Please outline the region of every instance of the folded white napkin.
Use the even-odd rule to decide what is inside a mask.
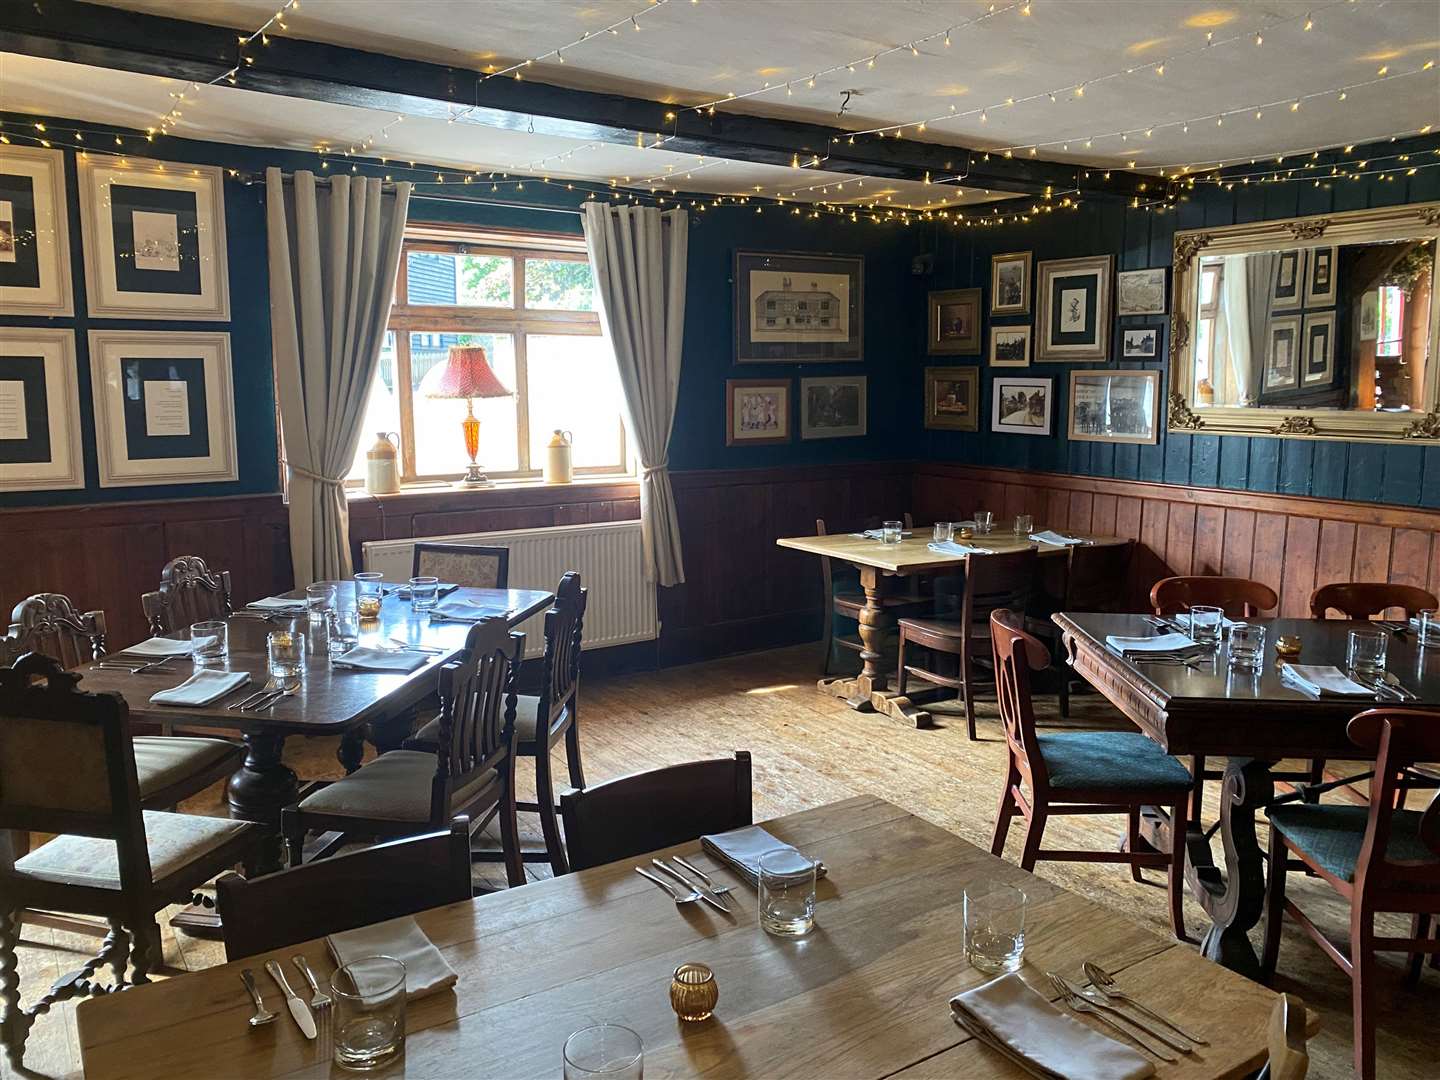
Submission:
[[[451,596],[442,600],[430,609],[431,620],[465,622],[478,622],[487,618],[506,617],[511,613],[505,606],[491,602],[478,602],[455,596]]]
[[[247,608],[261,610],[293,611],[304,610],[307,606],[307,601],[303,599],[276,597],[268,597],[246,604]]]
[[[791,846],[780,841],[759,826],[749,826],[719,834],[701,836],[702,848],[711,855],[732,868],[752,885],[758,885],[758,866],[760,857],[765,853],[779,849],[797,850]],[[826,869],[821,862],[816,869],[817,878],[825,876]]]
[[[884,539],[884,531],[881,529],[872,529],[849,534],[852,538],[862,538],[880,540]],[[901,530],[901,538],[908,538],[913,536],[912,530]]]
[[[1169,633],[1140,637],[1112,635],[1106,637],[1107,645],[1123,655],[1143,654],[1150,655],[1172,655],[1192,653],[1200,648],[1189,636],[1179,633]]]
[[[1169,617],[1173,622],[1188,629],[1190,625],[1191,614],[1187,613],[1181,613]],[[1228,630],[1237,625],[1237,621],[1221,615],[1221,622],[1224,630]]]
[[[1155,1074],[1155,1066],[1135,1050],[1088,1027],[1060,1011],[1015,974],[1006,974],[951,999],[952,1015],[956,1023],[1029,1074],[1049,1080],[1138,1080]]]
[[[423,933],[414,918],[408,916],[326,936],[327,943],[338,965],[354,964],[352,971],[361,994],[374,985],[375,976],[367,977],[364,960],[384,956],[402,960],[406,969],[406,995],[411,1000],[443,991],[453,986],[458,977],[437,948]]]
[[[153,637],[119,651],[129,655],[161,657],[168,656],[183,656],[191,654],[194,643],[191,639],[179,639],[164,637]],[[214,639],[201,639],[201,642]]]
[[[1090,541],[1080,538],[1067,536],[1051,530],[1046,530],[1030,534],[1029,539],[1035,542],[1058,546],[1087,545]]]
[[[1280,669],[1282,679],[1296,688],[1317,697],[1357,697],[1374,698],[1375,691],[1352,680],[1334,665],[1301,665],[1282,663]]]
[[[927,546],[930,551],[946,555],[963,556],[974,554],[993,554],[995,550],[954,541],[942,541],[940,542],[930,542]]]
[[[432,658],[433,654],[424,654],[407,650],[385,650],[368,647],[355,647],[331,661],[333,665],[360,670],[409,673],[424,665]]]
[[[229,672],[210,669],[202,669],[176,687],[155,693],[149,699],[151,703],[169,705],[199,706],[211,703],[250,681],[250,675],[246,672]]]

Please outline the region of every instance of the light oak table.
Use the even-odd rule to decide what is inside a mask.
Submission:
[[[866,603],[858,615],[862,671],[855,677],[823,678],[816,684],[821,691],[842,698],[857,711],[878,711],[921,727],[931,726],[931,714],[922,707],[923,696],[935,694],[927,688],[902,696],[888,687],[892,675],[880,668],[882,637],[895,620],[881,603],[881,580],[888,576],[911,576],[962,572],[970,556],[943,555],[929,550],[930,526],[916,527],[913,535],[894,545],[852,534],[779,538],[776,545],[849,563],[858,569]],[[1040,557],[1065,557],[1069,549],[1065,546],[1031,542],[1008,531],[998,531],[963,542],[1001,553],[1037,548]],[[1092,545],[1126,544],[1123,538],[1066,531],[1067,535],[1088,541]],[[828,618],[831,598],[825,597]]]
[[[1022,977],[1051,999],[1046,969],[1081,980],[1080,962],[1093,957],[1115,972],[1122,987],[1211,1040],[1180,1064],[1159,1068],[1162,1080],[1242,1076],[1262,1064],[1273,993],[1098,905],[1045,882],[876,797],[861,797],[774,820],[767,829],[824,861],[815,932],[800,940],[777,940],[757,928],[754,890],[701,854],[698,841],[674,848],[733,886],[734,918],[692,904],[683,909],[631,870],[642,857],[421,913],[417,921],[460,976],[455,990],[411,1003],[405,1061],[379,1075],[442,1078],[559,1076],[563,1041],[572,1031],[606,1019],[629,1026],[644,1039],[646,1077],[1006,1077],[1022,1076],[990,1049],[977,1045],[950,1017],[948,998],[989,979],[963,959],[962,898],[965,887],[1000,880],[1021,885],[1032,898]],[[79,1036],[87,1080],[343,1075],[317,1059],[318,1048],[300,1035],[262,965],[303,953],[323,980],[335,970],[323,942],[313,942],[81,1003],[78,1010]],[[716,971],[720,1001],[712,1021],[679,1023],[667,1001],[671,972],[685,960],[707,963]],[[238,976],[241,968],[253,968],[276,1021],[255,1031],[246,1026],[252,1008]]]

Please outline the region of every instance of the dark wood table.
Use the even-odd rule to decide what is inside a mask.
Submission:
[[[1258,923],[1263,910],[1265,868],[1255,831],[1255,814],[1275,797],[1271,767],[1283,757],[1355,759],[1366,756],[1345,735],[1349,719],[1377,702],[1353,698],[1313,698],[1281,681],[1273,643],[1278,635],[1299,635],[1303,646],[1299,664],[1345,666],[1348,633],[1355,628],[1375,629],[1375,624],[1340,620],[1254,619],[1267,628],[1265,661],[1253,674],[1229,669],[1225,647],[1200,667],[1132,663],[1105,645],[1106,636],[1144,636],[1157,632],[1141,615],[1061,613],[1052,617],[1063,633],[1071,665],[1145,733],[1173,755],[1226,756],[1220,804],[1224,869],[1216,865],[1201,823],[1192,820],[1187,837],[1187,883],[1213,922],[1201,945],[1206,956],[1254,978],[1258,973],[1258,961],[1246,933]],[[1420,649],[1413,633],[1391,634],[1387,659],[1388,670],[1419,697],[1406,707],[1440,707],[1440,649]],[[1157,810],[1150,817],[1157,843],[1169,847],[1168,823]]]

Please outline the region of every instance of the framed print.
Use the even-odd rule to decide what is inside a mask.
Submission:
[[[1037,359],[1041,361],[1107,361],[1111,320],[1111,286],[1113,256],[1106,255],[1063,260],[1041,261],[1038,273],[1039,315]]]
[[[1306,307],[1320,307],[1333,306],[1336,301],[1336,268],[1337,246],[1317,247],[1310,251],[1304,303]]]
[[[1362,296],[1360,302],[1359,337],[1361,341],[1375,341],[1378,336],[1379,293],[1377,289],[1372,289]]]
[[[1152,444],[1158,443],[1158,427],[1160,372],[1155,370],[1077,370],[1070,373],[1069,419],[1068,437],[1073,440],[1119,443]]]
[[[1282,251],[1277,254],[1271,294],[1271,312],[1298,310],[1302,305],[1306,258],[1307,252],[1302,249]]]
[[[125,165],[108,158],[93,157],[78,160],[84,239],[87,299],[92,317],[217,321],[229,320],[228,271],[222,170],[207,166],[178,168],[146,159],[125,159]]]
[[[860,361],[863,353],[863,257],[854,256],[745,251],[736,251],[733,276],[735,357],[737,363]]]
[[[927,350],[929,354],[977,354],[981,352],[980,322],[981,318],[981,290],[977,288],[929,292],[928,319],[929,324]]]
[[[726,382],[727,404],[727,424],[726,445],[756,445],[786,443],[791,440],[790,419],[791,380],[753,379],[731,379]]]
[[[1023,367],[1030,365],[1031,327],[1027,326],[991,326],[989,362],[991,367]]]
[[[801,378],[800,383],[801,421],[801,439],[814,439],[862,436],[867,433],[867,378],[863,376]]]
[[[1160,327],[1147,327],[1138,329],[1121,329],[1122,340],[1121,359],[1128,360],[1154,359],[1159,355]]]
[[[229,335],[225,333],[90,330],[89,338],[98,461],[101,487],[232,481],[238,479]]]
[[[58,490],[84,488],[84,480],[77,368],[73,330],[0,328],[0,491]]]
[[[992,270],[990,314],[995,315],[1029,315],[1031,306],[1031,275],[1033,252],[1023,252],[992,255]]]
[[[1263,372],[1263,391],[1294,389],[1298,384],[1298,368],[1300,344],[1300,315],[1273,318],[1269,321],[1266,340],[1265,362]]]
[[[998,375],[992,381],[992,431],[1028,435],[1050,435],[1053,381],[1049,378],[1027,378]]]
[[[1301,383],[1305,386],[1330,384],[1334,374],[1335,331],[1336,315],[1334,310],[1304,315],[1303,332],[1303,363],[1301,373]]]
[[[1120,272],[1116,276],[1116,315],[1121,316],[1144,315],[1163,315],[1167,310],[1166,287],[1166,267]]]
[[[20,147],[9,143],[0,147],[0,315],[71,316],[74,311],[70,269],[71,265],[63,155],[59,150]]]
[[[925,372],[925,407],[924,426],[928,429],[978,431],[979,393],[979,368],[972,366],[955,367],[926,367]]]

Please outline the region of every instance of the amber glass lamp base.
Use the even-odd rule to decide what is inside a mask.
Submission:
[[[462,488],[493,487],[493,482],[489,480],[476,460],[479,447],[480,423],[473,413],[473,401],[467,398],[467,415],[462,424],[465,446],[469,461],[465,475],[455,486]]]

